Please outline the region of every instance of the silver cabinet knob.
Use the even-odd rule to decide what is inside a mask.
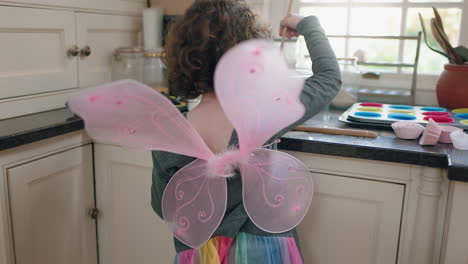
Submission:
[[[88,46],[86,46],[80,50],[80,56],[83,57],[89,57],[91,54],[91,50],[90,46],[86,45]]]
[[[78,55],[80,51],[78,47],[78,46],[75,45],[73,46],[67,50],[67,56],[71,57],[75,57],[78,56]]]

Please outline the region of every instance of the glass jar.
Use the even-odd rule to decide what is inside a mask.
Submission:
[[[282,52],[284,56],[289,68],[292,69],[296,69],[297,57],[297,47],[296,40],[285,40]]]
[[[144,52],[141,48],[135,47],[125,47],[123,48],[119,48],[115,51],[114,56],[112,67],[112,80],[131,79],[139,81],[143,81],[143,66]]]
[[[149,86],[160,92],[164,93],[169,94],[167,82],[165,77],[164,70],[164,65],[161,59],[162,57],[162,52],[159,50],[155,51],[147,51],[144,53],[143,74],[143,82]]]

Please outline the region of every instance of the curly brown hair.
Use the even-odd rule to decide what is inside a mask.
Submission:
[[[242,41],[257,38],[271,38],[271,31],[250,8],[244,0],[198,0],[188,9],[184,15],[175,21],[170,27],[164,48],[165,54],[164,62],[166,66],[170,90],[172,94],[190,99],[195,98],[202,94],[214,91],[213,79],[216,66],[222,55],[233,46]]]

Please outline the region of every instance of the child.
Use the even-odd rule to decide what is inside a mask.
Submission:
[[[172,93],[192,99],[202,94],[202,102],[185,116],[215,153],[225,150],[227,146],[236,146],[238,139],[233,127],[225,115],[214,93],[213,81],[216,64],[222,55],[232,47],[242,41],[255,38],[270,38],[270,32],[258,19],[243,0],[201,0],[195,2],[187,11],[181,20],[174,24],[169,33],[165,48],[169,82]],[[186,264],[198,263],[205,264],[258,264],[262,263],[273,264],[295,264],[302,263],[296,229],[280,234],[269,234],[259,229],[249,220],[242,203],[242,186],[240,174],[228,179],[228,199],[226,213],[222,222],[210,240],[199,250],[192,249],[175,239],[176,254],[175,263]],[[323,31],[316,17],[287,16],[281,23],[281,31],[286,27],[286,37],[290,38],[294,36],[303,35],[307,44],[313,63],[313,75],[306,80],[301,100],[306,109],[305,115],[299,120],[279,133],[266,144],[280,137],[289,130],[307,120],[317,113],[332,100],[340,88],[341,82],[340,72],[335,56]],[[162,218],[161,201],[163,192],[170,178],[180,169],[195,159],[194,158],[167,152],[153,151],[153,164],[152,205],[156,213]]]

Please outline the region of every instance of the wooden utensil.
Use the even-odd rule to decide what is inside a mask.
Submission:
[[[285,37],[286,31],[287,33],[287,28],[285,27],[282,32],[281,42],[280,49],[282,50],[284,46]],[[287,15],[290,15],[292,11],[293,1],[294,0],[289,0]]]
[[[423,33],[424,39],[424,40],[428,48],[437,53],[438,53],[443,56],[450,60],[453,60],[453,58],[447,54],[443,52],[436,49],[429,44],[427,37],[427,31],[424,22],[424,20],[421,14],[419,12],[419,17]]]
[[[431,28],[433,32],[434,36],[439,43],[449,55],[453,58],[453,62],[450,63],[460,64],[463,64],[463,59],[459,56],[451,45],[446,34],[445,34],[436,21],[436,19],[432,18],[431,21]]]
[[[336,128],[311,127],[299,126],[293,129],[295,131],[309,132],[325,134],[341,135],[352,136],[360,137],[373,138],[377,138],[378,134],[375,132],[363,130],[342,129]]]
[[[434,37],[434,38],[443,50],[450,56],[449,61],[450,63],[454,64],[455,62],[455,60],[452,55],[439,33],[436,23],[434,19],[431,19],[430,21],[430,25],[432,33]]]
[[[432,7],[435,17],[435,19],[440,28],[441,28],[442,32],[446,33],[445,32],[445,30],[443,24],[442,19],[438,11],[435,7]]]

